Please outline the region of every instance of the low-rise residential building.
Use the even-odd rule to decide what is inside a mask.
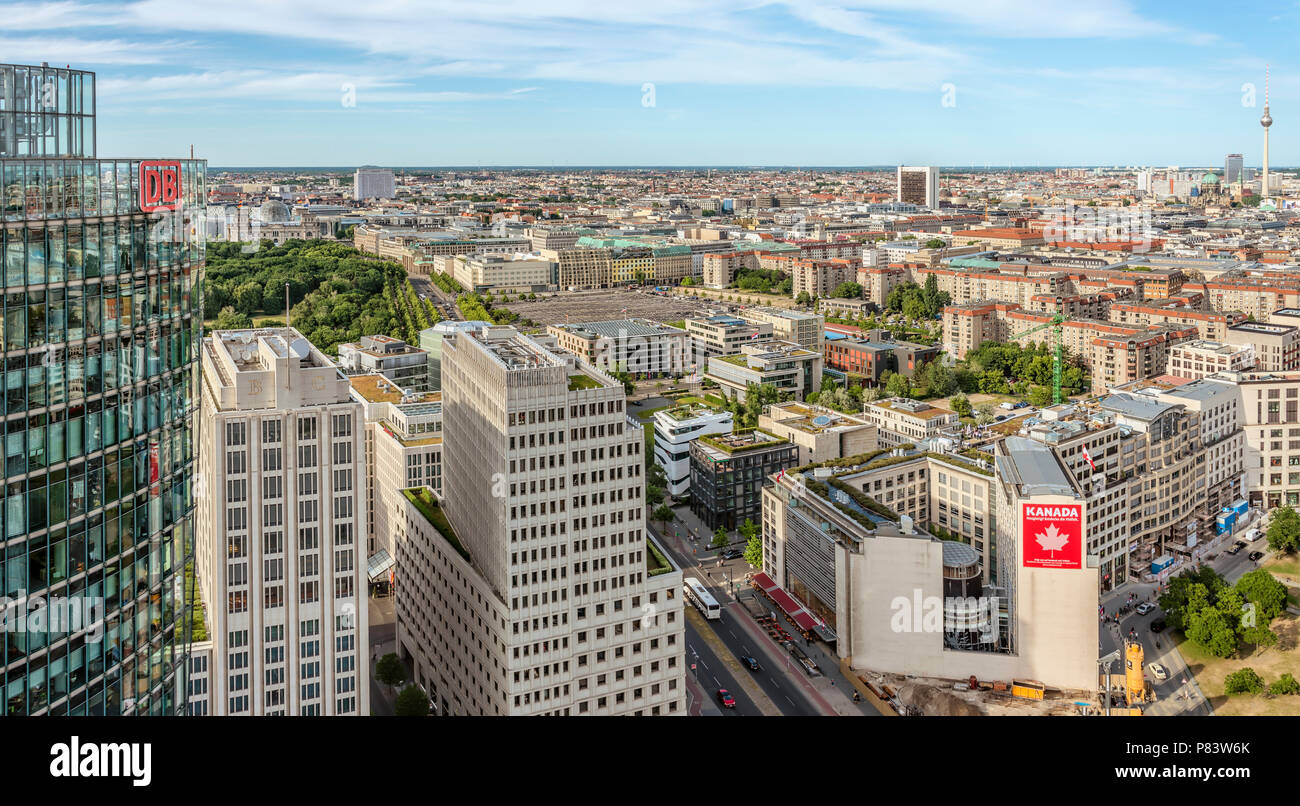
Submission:
[[[919,370],[939,356],[940,347],[893,340],[887,330],[862,331],[868,338],[845,337],[841,338],[827,338],[824,349],[826,367],[861,376],[869,383],[878,383],[886,372],[898,373],[913,379]]]
[[[708,359],[706,378],[718,384],[721,394],[743,401],[750,385],[761,386],[769,383],[780,393],[787,393],[799,400],[820,388],[823,365],[823,355],[791,342],[771,341],[742,345],[739,353],[733,355],[715,356]]]

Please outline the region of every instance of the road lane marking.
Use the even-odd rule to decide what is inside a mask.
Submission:
[[[778,716],[783,715],[779,708],[756,683],[750,675],[746,675],[732,649],[725,644],[695,607],[685,607],[684,612],[698,636],[705,641],[736,680],[742,690],[765,716]]]

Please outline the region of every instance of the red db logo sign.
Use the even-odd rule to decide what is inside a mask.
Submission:
[[[182,191],[181,180],[181,164],[177,161],[142,161],[139,166],[139,207],[144,212],[152,212],[162,210],[175,210],[180,207]]]

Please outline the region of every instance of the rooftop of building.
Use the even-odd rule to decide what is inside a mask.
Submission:
[[[1049,446],[1038,440],[1015,436],[1010,436],[999,443],[996,464],[1000,475],[1006,482],[1016,487],[1022,496],[1043,495],[1075,496],[1077,492],[1073,481]]]
[[[442,509],[434,493],[427,487],[404,489],[402,494],[407,498],[446,541],[452,549],[468,563],[473,564],[470,553],[459,539]]]
[[[1173,345],[1170,349],[1191,350],[1206,353],[1212,353],[1225,357],[1249,351],[1250,347],[1245,345],[1229,344],[1206,339],[1198,339]]]
[[[816,406],[795,402],[773,404],[769,406],[767,415],[781,425],[811,434],[817,434],[828,431],[850,428],[856,428],[870,425],[869,421],[820,406]]]
[[[610,338],[644,337],[662,335],[685,334],[685,331],[666,324],[643,318],[630,318],[626,319],[551,325],[551,327],[570,332],[585,338],[605,337]]]
[[[871,402],[867,405],[873,406],[926,420],[949,415],[955,416],[956,413],[950,410],[937,407],[923,401],[914,400],[909,398],[889,398],[884,400]]]
[[[728,457],[735,454],[754,450],[771,448],[790,444],[788,440],[761,429],[754,428],[735,431],[729,434],[702,436],[694,442],[707,452]]]
[[[369,373],[367,374],[348,376],[348,380],[354,390],[369,403],[428,403],[441,402],[442,397],[441,392],[413,393],[404,390],[396,383],[379,373]]]
[[[1228,329],[1239,332],[1246,332],[1273,335],[1279,335],[1298,330],[1296,326],[1290,325],[1256,322],[1249,321],[1230,326]]]

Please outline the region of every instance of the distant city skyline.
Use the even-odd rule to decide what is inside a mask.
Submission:
[[[1264,63],[1272,64],[1273,164],[1297,162],[1300,63],[1288,62],[1300,7],[1238,9],[1226,16],[1219,4],[1100,1],[1083,8],[1061,0],[976,6],[951,0],[769,3],[667,1],[652,8],[580,1],[467,5],[433,2],[367,6],[324,0],[303,18],[289,8],[236,0],[209,7],[162,0],[8,4],[0,46],[9,62],[64,64],[98,73],[102,153],[172,153],[184,142],[215,166],[531,166],[715,166],[1002,165],[1007,166],[1222,165],[1225,153],[1241,153],[1248,168],[1261,165]]]

